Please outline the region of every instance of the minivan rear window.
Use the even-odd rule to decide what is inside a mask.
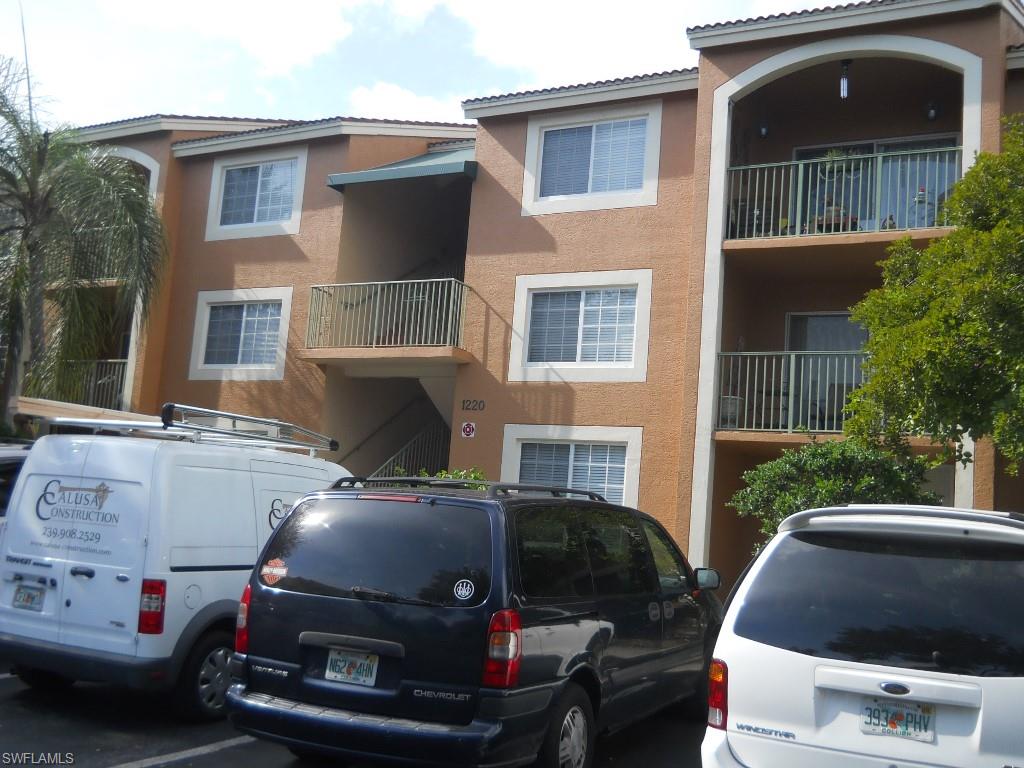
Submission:
[[[300,505],[284,520],[268,544],[257,575],[267,586],[309,594],[449,606],[478,606],[489,594],[492,568],[490,519],[485,509],[445,504],[348,498],[314,500]]]
[[[815,657],[976,676],[1024,678],[1024,547],[993,542],[814,532],[798,532],[782,539],[751,583],[735,622],[735,634],[755,641]]]

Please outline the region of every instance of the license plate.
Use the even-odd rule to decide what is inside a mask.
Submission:
[[[325,673],[325,680],[348,683],[372,687],[375,683],[379,657],[375,654],[366,654],[339,648],[330,648]]]
[[[19,585],[15,591],[13,601],[13,607],[40,612],[43,610],[44,595],[44,588],[23,585]]]
[[[935,738],[936,711],[934,705],[916,702],[873,697],[863,697],[860,715],[860,732],[867,734],[892,736],[932,743]]]

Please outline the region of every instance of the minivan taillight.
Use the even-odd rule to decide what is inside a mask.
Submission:
[[[138,633],[143,634],[162,634],[164,626],[164,617],[166,602],[166,580],[144,579],[142,583],[138,623]]]
[[[248,653],[249,634],[248,627],[248,615],[251,598],[251,585],[247,584],[243,592],[239,605],[236,619],[235,642],[235,646],[234,650],[239,653]]]
[[[723,661],[713,658],[709,666],[708,695],[708,726],[719,729],[725,730],[727,725],[728,705],[728,671],[727,666]]]
[[[498,688],[512,688],[518,684],[522,644],[522,633],[520,616],[516,610],[507,609],[499,611],[492,616],[488,629],[487,642],[487,654],[485,659],[482,683],[483,687]]]

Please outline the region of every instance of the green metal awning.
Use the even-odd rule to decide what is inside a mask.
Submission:
[[[430,152],[385,165],[361,171],[332,174],[328,176],[327,185],[339,191],[343,191],[344,187],[351,184],[447,175],[460,175],[475,179],[477,168],[474,147],[466,147],[451,150]]]

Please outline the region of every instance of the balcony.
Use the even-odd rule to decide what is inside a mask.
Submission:
[[[814,432],[841,432],[845,421],[844,408],[848,394],[865,381],[864,368],[865,354],[861,352],[816,352],[760,352],[719,354],[717,413],[716,426],[717,430],[742,431],[790,432],[804,429]]]
[[[111,410],[121,410],[123,406],[124,387],[128,360],[120,359],[72,361],[69,365],[76,388],[69,398],[69,402]]]
[[[957,147],[865,154],[828,153],[822,158],[785,162],[731,167],[727,173],[728,211],[725,239],[777,238],[874,232],[902,231],[947,226],[942,207],[952,187],[960,179],[962,149]]]
[[[470,356],[463,348],[463,321],[468,288],[460,279],[436,279],[312,286],[306,349],[300,355],[306,359],[323,364],[381,363],[385,364],[410,363],[421,365],[468,362]]]

